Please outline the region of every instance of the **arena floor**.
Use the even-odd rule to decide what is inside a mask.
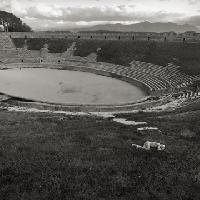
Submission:
[[[146,96],[145,92],[138,87],[123,81],[112,78],[85,72],[62,70],[51,69],[37,68],[33,69],[23,68],[22,69],[16,68],[18,69],[0,70],[0,91],[6,94],[17,97],[39,101],[52,103],[71,104],[77,105],[78,104],[85,105],[83,104],[101,105],[118,104],[134,102],[145,97]]]

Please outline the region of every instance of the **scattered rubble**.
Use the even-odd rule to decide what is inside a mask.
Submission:
[[[185,98],[180,98],[182,99],[178,99],[172,100],[169,102],[165,104],[159,106],[151,107],[153,108],[148,108],[145,110],[143,111],[146,112],[160,112],[162,111],[174,109],[181,106],[181,104],[185,102],[187,99]]]
[[[61,114],[69,115],[78,116],[82,116],[89,115],[88,113],[84,112],[76,112],[62,111],[58,111],[44,110],[33,108],[28,108],[24,107],[14,106],[5,107],[1,106],[0,109],[5,109],[9,111],[22,112],[27,112],[42,113],[46,113]]]

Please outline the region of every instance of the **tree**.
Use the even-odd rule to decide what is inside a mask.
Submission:
[[[9,31],[10,32],[29,32],[33,30],[29,27],[29,26],[22,22],[20,18],[17,17],[11,13],[4,11],[0,11],[0,18],[5,28],[5,30]]]

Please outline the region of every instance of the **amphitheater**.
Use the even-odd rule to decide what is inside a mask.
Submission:
[[[51,36],[34,33],[0,33],[0,174],[1,187],[0,192],[0,199],[49,199],[79,199],[120,200],[141,199],[145,200],[154,199],[160,200],[177,199],[200,199],[200,122],[200,68],[199,63],[200,43],[167,42],[161,41],[155,43],[147,41],[123,41],[104,39],[97,40],[76,38],[59,38],[51,33]],[[95,92],[99,92],[97,88],[98,84],[95,79],[111,80],[114,87],[105,86],[107,91],[112,93],[115,88],[123,98],[124,91],[132,93],[134,86],[146,95],[140,99],[135,100],[128,94],[129,100],[121,103],[105,104],[85,104],[81,103],[71,104],[45,101],[20,95],[30,88],[29,93],[35,93],[34,86],[40,87],[40,94],[45,94],[54,88],[61,88],[63,81],[69,83],[71,73],[78,73],[80,78],[71,81],[88,89],[92,85]],[[7,89],[14,85],[20,93],[16,94],[10,93]],[[94,83],[85,81],[83,74],[93,76]],[[147,61],[146,56],[150,55],[152,59]],[[56,77],[62,77],[55,83],[54,81]],[[126,85],[118,87],[119,82]],[[44,90],[43,84],[48,85]],[[66,94],[71,93],[71,88]],[[173,62],[173,58],[178,60]],[[21,81],[21,85],[16,84]],[[113,100],[118,100],[116,96]],[[184,71],[189,65],[188,70]],[[69,72],[68,76],[64,75]]]
[[[60,110],[91,111],[99,111],[128,110],[150,108],[154,106],[159,106],[169,101],[170,98],[174,98],[179,99],[183,98],[185,99],[198,98],[200,95],[199,87],[193,87],[195,81],[199,80],[199,76],[189,75],[184,73],[179,70],[179,67],[169,62],[167,66],[162,66],[150,63],[133,60],[129,64],[129,66],[125,66],[102,62],[97,62],[97,51],[91,53],[85,57],[77,56],[73,55],[76,50],[76,41],[70,44],[70,47],[64,53],[50,53],[48,49],[48,45],[44,45],[40,50],[29,50],[25,41],[23,48],[17,48],[12,39],[13,37],[22,38],[27,35],[21,33],[10,35],[2,33],[0,37],[0,68],[3,70],[11,68],[44,68],[68,70],[88,72],[100,75],[111,77],[122,80],[139,87],[147,93],[149,96],[136,102],[130,102],[117,105],[68,105],[48,104],[48,102],[37,102],[33,103],[30,99],[15,99],[15,104],[43,108],[49,108],[57,110],[62,109]],[[11,101],[12,102],[12,97],[9,97]],[[33,37],[30,34],[29,37]]]

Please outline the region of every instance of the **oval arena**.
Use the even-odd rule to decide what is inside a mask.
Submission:
[[[8,69],[16,68],[14,77],[24,76],[23,79],[28,75],[28,71],[36,72],[37,78],[32,77],[32,83],[30,83],[30,91],[25,86],[29,84],[27,78],[27,84],[24,82],[20,84],[16,82],[14,89],[10,88],[11,82],[5,80],[1,84],[1,92],[8,95],[9,97],[17,99],[17,105],[23,105],[40,108],[80,111],[102,111],[125,110],[130,110],[149,107],[162,104],[164,99],[170,94],[175,94],[179,97],[199,96],[199,91],[191,91],[189,87],[195,81],[196,77],[191,75],[186,74],[180,71],[178,66],[170,63],[166,66],[157,65],[150,63],[133,60],[128,66],[118,65],[105,62],[101,62],[97,61],[97,53],[102,50],[99,48],[85,57],[75,56],[76,46],[76,41],[71,42],[67,50],[62,53],[50,53],[46,44],[39,50],[28,50],[26,39],[23,48],[17,48],[10,37],[4,35],[0,37],[1,53],[0,59],[1,63],[0,68],[8,71],[2,71],[0,74],[3,77],[10,73]],[[42,95],[42,91],[48,90],[48,83],[51,83],[50,78],[54,72],[62,74],[68,71],[73,74],[72,71],[78,71],[83,75],[82,80],[80,73],[78,80],[73,82],[69,80],[69,75],[61,80],[56,80],[54,86],[59,87],[45,96]],[[83,77],[89,74],[94,73],[96,77],[92,77],[94,88],[89,87],[85,90],[87,86],[92,85],[92,82],[81,84],[84,80]],[[52,71],[46,70],[46,72],[51,74],[48,80],[42,86],[43,79],[37,75],[40,70],[44,76],[45,69],[52,69]],[[35,83],[40,90],[34,88],[34,79],[37,80]],[[68,70],[64,72],[57,72],[54,70]],[[77,86],[76,82],[80,82],[81,87]],[[67,83],[63,82],[65,78],[68,79]],[[12,79],[12,73],[7,77]],[[17,93],[16,86],[21,92]],[[39,70],[34,68],[45,68]],[[103,79],[99,83],[98,79]],[[107,91],[103,91],[103,86]],[[152,102],[152,97],[156,97]],[[39,82],[41,79],[41,88]],[[41,93],[41,97],[37,96]],[[121,82],[116,80],[115,79],[121,80]],[[70,78],[73,80],[77,78]],[[54,88],[52,82],[51,86]],[[60,96],[59,92],[63,94]],[[63,97],[64,95],[69,97]],[[22,92],[24,89],[25,93]]]

